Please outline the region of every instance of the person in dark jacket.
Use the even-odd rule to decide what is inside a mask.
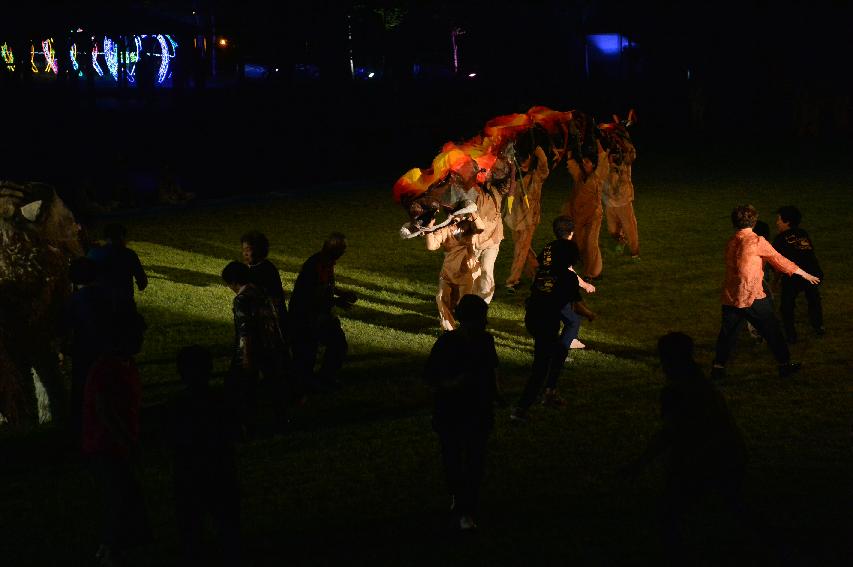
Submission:
[[[537,399],[544,383],[546,388],[544,401],[546,405],[561,407],[565,402],[557,395],[556,384],[580,324],[580,313],[592,320],[596,316],[582,303],[579,291],[582,282],[571,267],[580,259],[578,247],[573,240],[574,226],[573,221],[564,215],[555,219],[553,226],[557,239],[547,244],[538,257],[538,266],[526,305],[525,326],[534,339],[534,357],[530,376],[520,399],[513,409],[510,417],[514,423],[528,422],[528,409]]]
[[[357,299],[354,293],[341,290],[335,284],[335,264],[346,252],[347,242],[342,233],[332,233],[325,241],[321,250],[309,258],[302,266],[295,282],[289,305],[289,314],[293,341],[294,369],[303,388],[332,386],[347,354],[348,344],[339,319],[334,313],[334,307],[350,309]],[[320,344],[325,345],[325,352],[319,372],[315,380],[314,369]]]
[[[264,234],[253,229],[241,236],[241,250],[244,263],[249,267],[254,283],[262,288],[275,308],[279,321],[279,325],[284,333],[287,328],[287,313],[284,290],[278,269],[268,258],[270,242]]]
[[[498,362],[493,336],[486,331],[488,303],[477,295],[469,294],[464,296],[457,305],[454,315],[461,325],[458,329],[446,332],[439,337],[432,349],[426,365],[426,379],[434,393],[434,406],[433,427],[439,437],[443,465],[451,498],[454,527],[465,531],[476,528],[480,486],[484,475],[487,441],[494,424],[493,405],[496,398],[496,370]]]
[[[91,248],[87,255],[98,264],[98,283],[111,292],[113,300],[113,310],[118,314],[136,311],[134,284],[134,279],[140,292],[147,288],[148,282],[147,276],[136,252],[127,247],[127,229],[121,224],[109,224],[104,229],[104,235],[107,241],[105,245]]]
[[[777,209],[776,227],[779,232],[773,242],[773,246],[778,252],[804,269],[822,280],[824,275],[818,262],[810,235],[800,225],[802,216],[797,207],[789,205]],[[818,336],[823,336],[825,332],[819,285],[811,285],[801,278],[780,274],[781,282],[781,299],[780,304],[784,330],[788,343],[795,343],[798,337],[795,326],[795,309],[796,299],[800,292],[804,292],[808,306],[809,321]]]

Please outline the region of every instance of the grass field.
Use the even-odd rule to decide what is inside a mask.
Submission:
[[[266,233],[272,242],[271,260],[278,265],[288,292],[301,264],[333,229],[347,233],[350,248],[338,265],[338,284],[358,293],[360,301],[341,317],[351,348],[340,391],[318,397],[296,414],[297,429],[286,436],[265,436],[241,446],[239,454],[248,565],[453,565],[650,564],[661,560],[653,507],[661,486],[661,467],[651,468],[634,484],[619,483],[613,471],[639,453],[657,426],[662,378],[654,352],[658,336],[679,329],[695,337],[700,361],[709,369],[718,328],[723,245],[731,233],[729,211],[739,202],[752,202],[773,227],[773,209],[792,202],[801,207],[827,278],[822,292],[828,336],[816,340],[807,330],[804,299],[798,307],[802,341],[791,349],[804,370],[792,380],[780,381],[768,349],[742,337],[723,390],[750,449],[748,501],[772,534],[786,543],[792,564],[850,563],[853,528],[853,460],[850,355],[853,344],[853,270],[848,247],[853,239],[848,213],[853,207],[853,176],[845,163],[797,162],[771,157],[748,164],[646,151],[635,167],[642,262],[616,256],[609,238],[603,234],[604,278],[588,302],[600,317],[580,330],[589,350],[574,353],[561,379],[561,391],[570,403],[563,412],[537,408],[528,427],[511,427],[507,410],[500,410],[490,446],[479,535],[457,539],[444,532],[446,499],[421,369],[438,332],[434,294],[442,255],[425,251],[423,240],[402,241],[397,234],[405,213],[390,198],[391,181],[293,191],[274,198],[195,207],[124,220],[152,283],[137,299],[150,327],[139,363],[144,382],[143,440],[139,464],[157,542],[134,555],[135,565],[175,565],[179,556],[171,494],[169,455],[162,440],[163,410],[180,387],[173,366],[179,348],[197,342],[215,352],[217,372],[226,370],[231,336],[231,292],[221,285],[219,273],[228,260],[238,259],[240,233],[254,227]],[[78,460],[60,454],[59,436],[50,426],[26,435],[0,437],[0,565],[85,564],[97,546],[97,509],[90,496],[89,480]],[[502,293],[513,244],[505,240],[495,269],[500,286],[488,316],[496,339],[505,394],[512,401],[520,394],[532,357],[532,342],[522,327],[524,292],[513,296]],[[690,543],[707,565],[773,563],[768,549],[696,520]],[[559,170],[546,183],[543,220],[555,217],[567,191],[567,175]],[[537,250],[550,239],[548,221],[536,233]],[[713,517],[722,513],[711,501],[704,509]]]

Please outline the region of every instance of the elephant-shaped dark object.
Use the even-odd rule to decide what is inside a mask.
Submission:
[[[38,422],[38,405],[33,374],[37,375],[47,394],[51,415],[55,419],[64,415],[66,407],[64,381],[58,353],[60,323],[65,304],[71,292],[68,270],[71,259],[83,253],[78,237],[77,225],[73,216],[51,186],[39,183],[17,184],[0,180],[0,414],[13,426],[28,426]]]

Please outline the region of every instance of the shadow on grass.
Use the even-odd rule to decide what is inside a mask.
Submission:
[[[389,286],[380,285],[373,282],[358,279],[351,276],[342,276],[336,275],[336,283],[348,286],[348,285],[361,287],[368,290],[381,292],[389,290]],[[419,292],[408,290],[404,291],[398,291],[394,288],[390,288],[391,291],[404,295],[413,296],[434,305],[435,299],[435,293],[432,292],[428,293]],[[404,304],[400,307],[411,306],[411,304]]]
[[[380,310],[372,308],[357,308],[339,313],[342,319],[356,321],[366,324],[385,327],[403,332],[417,334],[430,334],[434,331],[438,330],[437,317],[424,313],[406,313],[398,314],[386,313]],[[382,301],[383,304],[394,305],[394,303]]]
[[[212,287],[222,285],[222,279],[218,276],[207,273],[161,265],[146,265],[145,267],[150,279],[164,279],[176,283],[181,283],[190,285],[196,287]]]
[[[653,366],[657,364],[659,360],[656,351],[633,346],[616,343],[610,343],[593,339],[585,340],[587,351],[610,355],[623,359]]]

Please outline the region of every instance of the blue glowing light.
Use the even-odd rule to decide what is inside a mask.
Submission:
[[[135,83],[135,78],[136,64],[138,61],[141,48],[141,40],[140,36],[133,36],[135,45],[135,57],[133,57],[133,53],[128,53],[127,59],[132,62],[132,65],[128,71],[127,75],[129,83]]]
[[[244,74],[247,78],[254,79],[260,79],[268,77],[268,68],[262,65],[252,64],[246,64],[244,67]]]
[[[107,37],[104,37],[104,55],[107,66],[110,73],[114,79],[118,80],[118,59],[117,44]]]
[[[622,52],[625,48],[637,46],[636,44],[621,34],[594,34],[587,36],[588,41],[599,51],[605,55],[617,55]]]
[[[160,45],[161,51],[160,55],[161,59],[158,75],[157,82],[161,84],[170,76],[169,69],[170,59],[175,57],[176,53],[177,43],[168,35],[161,35],[155,36]]]

